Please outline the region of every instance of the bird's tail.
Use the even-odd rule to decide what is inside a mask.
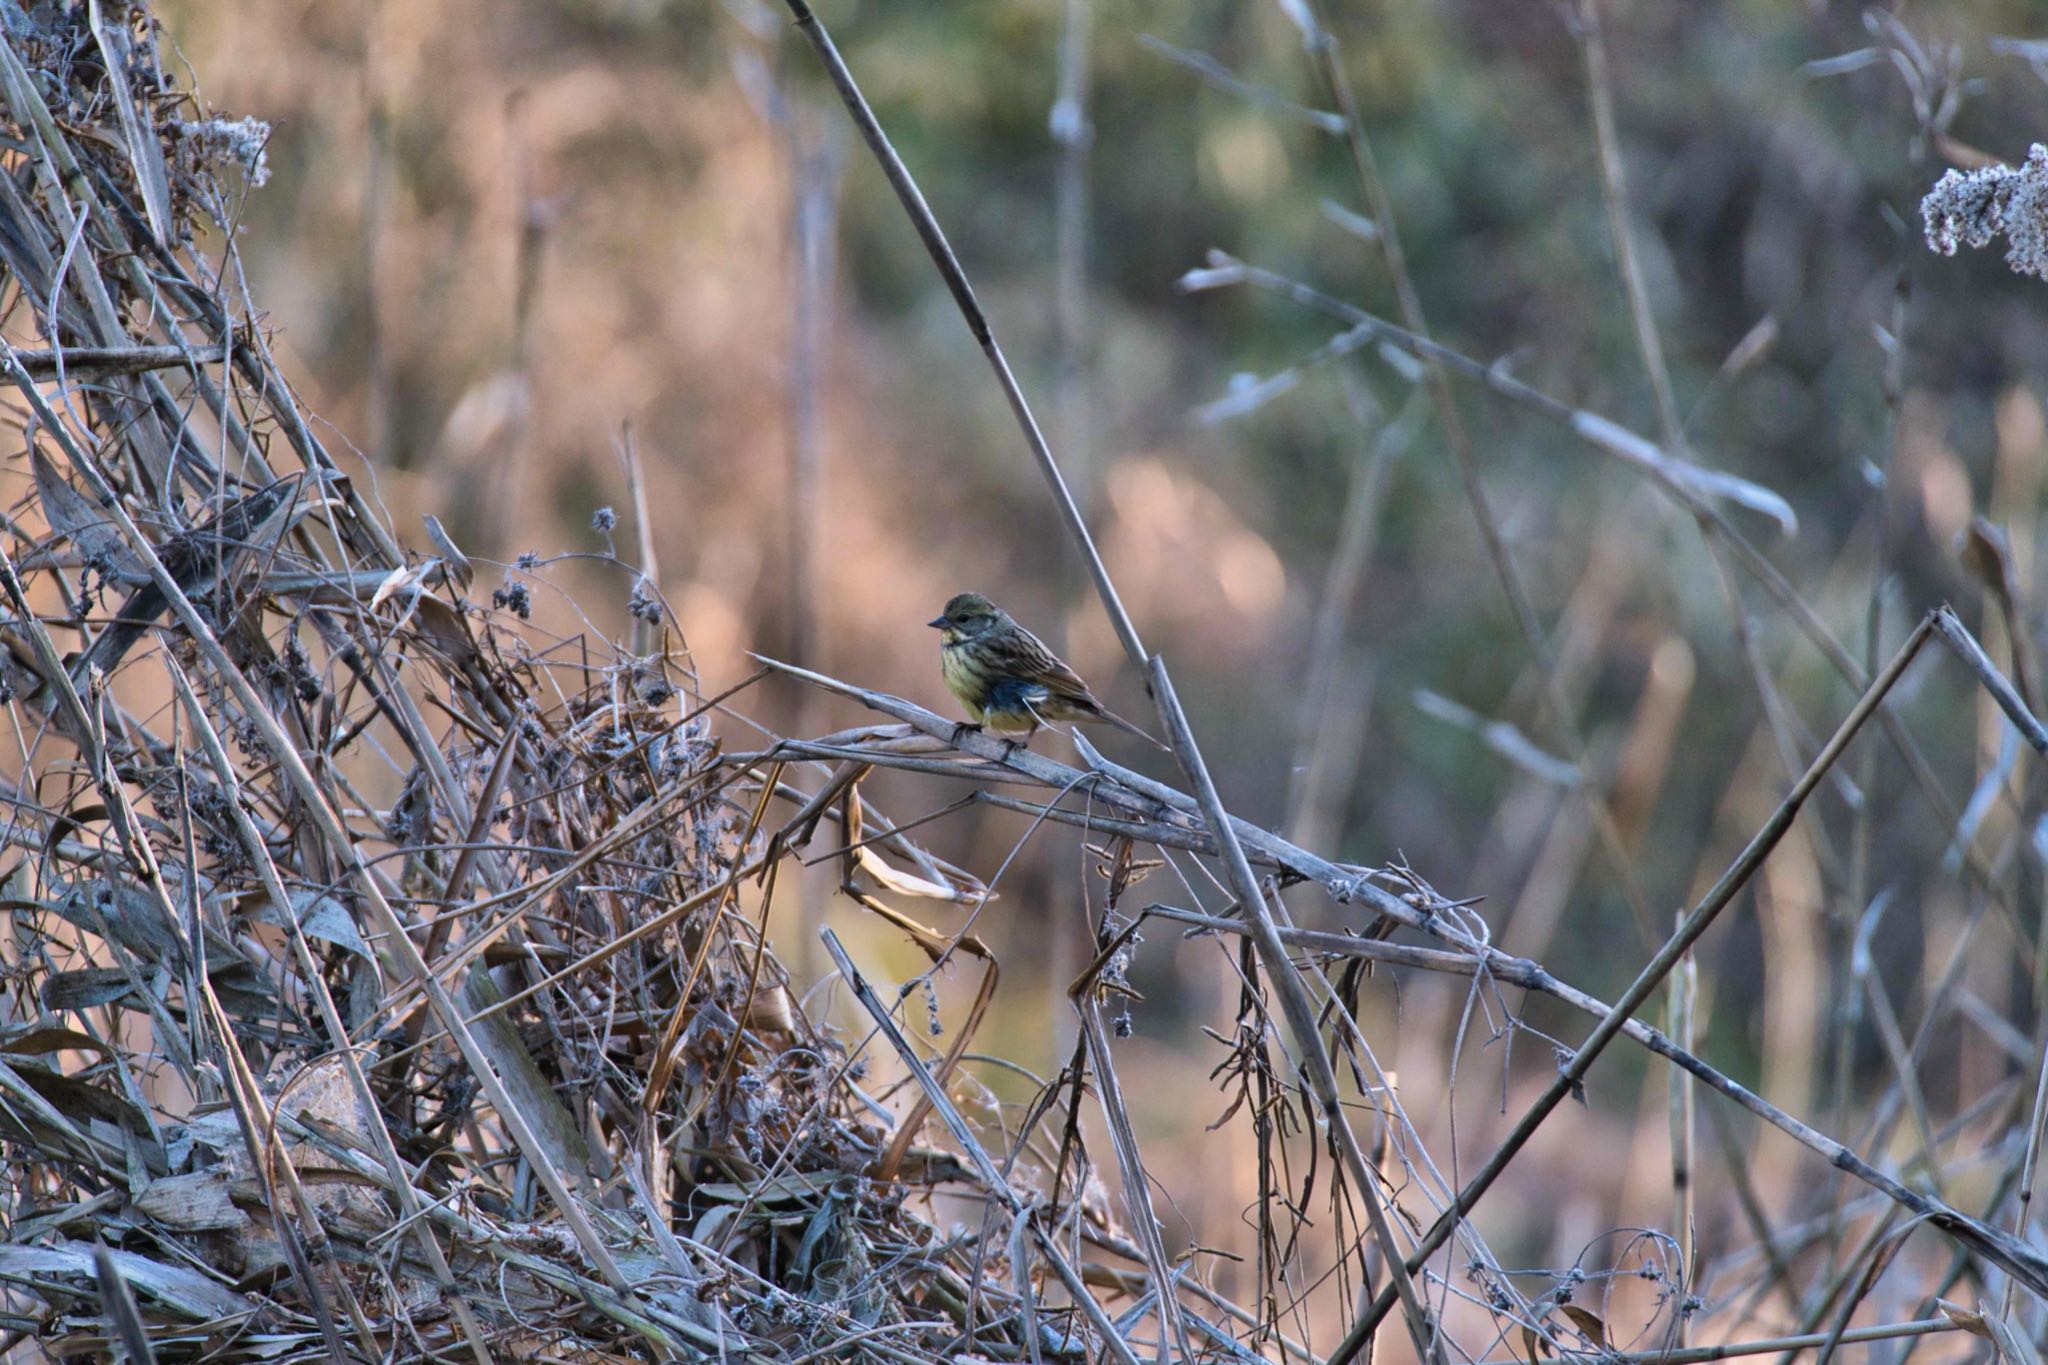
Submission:
[[[1097,714],[1101,720],[1125,732],[1143,740],[1164,751],[1171,752],[1170,747],[1137,725],[1104,708],[1098,707]]]

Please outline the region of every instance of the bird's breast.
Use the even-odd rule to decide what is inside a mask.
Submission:
[[[954,695],[971,707],[979,707],[987,682],[986,672],[972,659],[973,651],[958,644],[948,643],[941,648],[941,667],[943,680]]]

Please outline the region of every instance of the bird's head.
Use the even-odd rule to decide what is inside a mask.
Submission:
[[[988,599],[977,593],[968,592],[955,595],[949,600],[940,616],[930,621],[928,625],[941,631],[942,642],[948,644],[982,635],[999,627],[1002,614]]]

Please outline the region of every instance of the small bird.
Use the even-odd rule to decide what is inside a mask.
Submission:
[[[944,682],[974,720],[970,728],[1024,734],[1026,744],[1040,726],[1057,721],[1104,722],[1156,745],[1160,742],[1134,724],[1105,709],[1084,681],[1030,632],[980,594],[968,592],[955,595],[928,625],[941,631],[941,665]]]

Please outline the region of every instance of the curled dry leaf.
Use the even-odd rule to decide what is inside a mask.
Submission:
[[[1601,1317],[1589,1310],[1574,1304],[1560,1305],[1559,1311],[1590,1341],[1597,1347],[1603,1350],[1612,1349],[1606,1334],[1606,1326]]]

